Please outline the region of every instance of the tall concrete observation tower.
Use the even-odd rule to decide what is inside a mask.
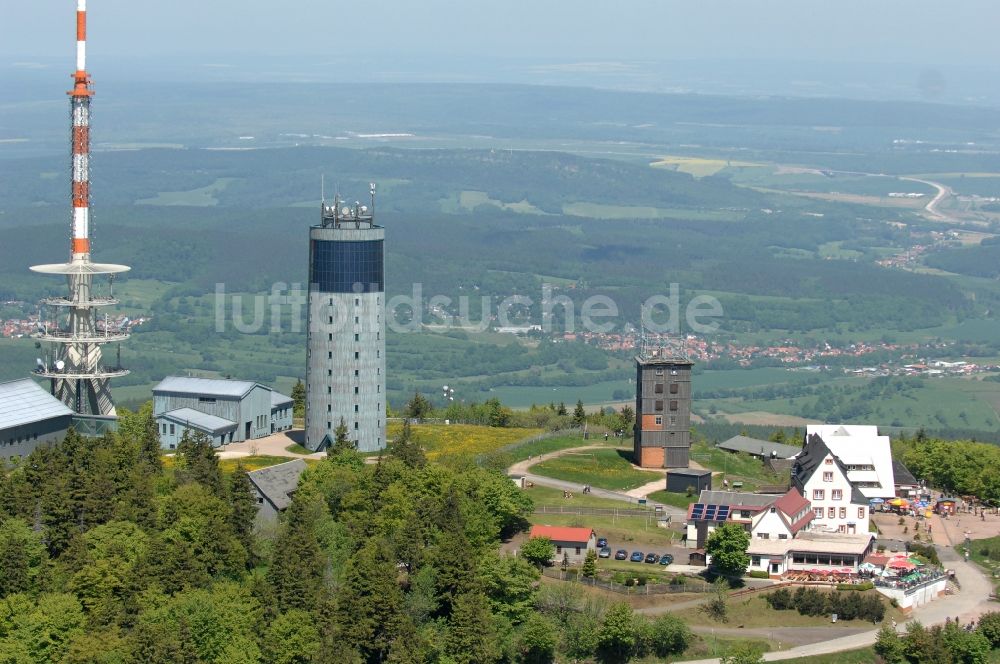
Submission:
[[[385,354],[384,231],[374,220],[375,186],[371,184],[371,207],[357,203],[349,205],[337,197],[332,205],[322,204],[320,224],[310,229],[308,324],[306,394],[306,446],[315,452],[333,443],[341,418],[346,425],[349,439],[355,442],[359,450],[367,452],[384,448],[386,443]]]
[[[126,266],[91,262],[90,229],[90,106],[93,93],[86,67],[86,0],[77,0],[77,57],[73,91],[69,91],[71,128],[71,187],[72,209],[70,259],[68,263],[33,266],[31,270],[39,273],[65,276],[69,290],[65,296],[45,299],[43,305],[54,309],[53,321],[45,316],[37,337],[49,346],[44,358],[39,358],[34,375],[51,379],[51,392],[77,414],[115,416],[115,407],[110,390],[109,380],[129,373],[116,362],[110,367],[103,359],[101,347],[128,339],[128,330],[109,324],[107,316],[99,313],[102,308],[117,304],[109,285],[106,293],[99,293],[95,285],[95,277],[108,276],[110,281],[115,275],[130,270]]]
[[[691,377],[693,362],[680,352],[673,352],[668,348],[648,348],[644,344],[639,356],[636,357],[636,421],[634,435],[634,461],[643,468],[687,468],[689,464],[691,408],[692,404]]]

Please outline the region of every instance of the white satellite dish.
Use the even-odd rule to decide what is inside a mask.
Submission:
[[[55,366],[58,371],[62,371],[64,369],[65,365],[64,361],[60,360],[58,360],[55,364]]]

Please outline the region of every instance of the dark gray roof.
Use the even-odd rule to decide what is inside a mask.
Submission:
[[[761,507],[766,506],[774,502],[776,497],[772,495],[730,491],[702,490],[699,495],[698,502],[704,504],[726,505],[733,506],[740,505],[748,507]]]
[[[26,378],[7,382],[0,383],[0,430],[55,418],[73,415],[73,411],[30,378]]]
[[[293,404],[293,399],[290,397],[272,390],[271,395],[271,407],[274,408]]]
[[[682,468],[677,468],[675,469],[671,469],[667,471],[667,475],[698,477],[703,477],[706,475],[711,475],[712,471],[700,469]]]
[[[895,485],[915,485],[920,484],[905,465],[899,459],[893,459],[892,464]]]
[[[248,473],[248,477],[262,495],[279,510],[284,510],[289,506],[291,501],[290,494],[296,490],[300,475],[308,466],[302,459],[296,459],[291,461]]]
[[[801,452],[803,448],[784,444],[737,435],[717,445],[718,448],[729,451],[743,452],[770,457],[773,450],[778,458],[785,459],[793,457]]]
[[[189,408],[181,408],[163,413],[157,416],[183,425],[188,425],[210,434],[227,432],[236,428],[236,423],[226,419],[205,413]]]
[[[161,392],[179,393],[201,395],[237,398],[242,397],[252,390],[258,383],[237,380],[171,376],[163,379],[153,390],[154,394]],[[267,386],[260,386],[265,389],[270,390]]]
[[[817,434],[812,434],[807,436],[805,445],[801,454],[796,458],[792,471],[792,485],[805,494],[805,484],[823,462],[827,455],[831,455],[836,465],[845,478],[848,478],[847,470],[837,455],[833,454],[821,437]],[[867,504],[868,500],[852,482],[851,499],[851,504]]]

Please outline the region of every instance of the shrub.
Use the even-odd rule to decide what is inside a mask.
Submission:
[[[686,577],[681,575],[677,575],[670,578],[669,584],[676,586],[685,585],[687,581]]]
[[[753,570],[748,573],[749,578],[762,579],[768,579],[769,577],[768,572],[761,570]]]
[[[990,642],[992,647],[996,648],[1000,647],[1000,612],[994,611],[983,615],[979,620],[977,631],[987,638]]]
[[[874,582],[864,582],[855,584],[842,583],[837,585],[837,590],[844,591],[852,591],[850,590],[863,591],[874,589]]]

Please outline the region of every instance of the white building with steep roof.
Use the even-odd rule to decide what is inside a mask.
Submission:
[[[815,434],[821,437],[828,448],[840,461],[846,469],[849,481],[869,500],[873,498],[892,499],[896,494],[891,449],[889,436],[879,436],[877,427],[872,425],[807,425],[806,439]]]

